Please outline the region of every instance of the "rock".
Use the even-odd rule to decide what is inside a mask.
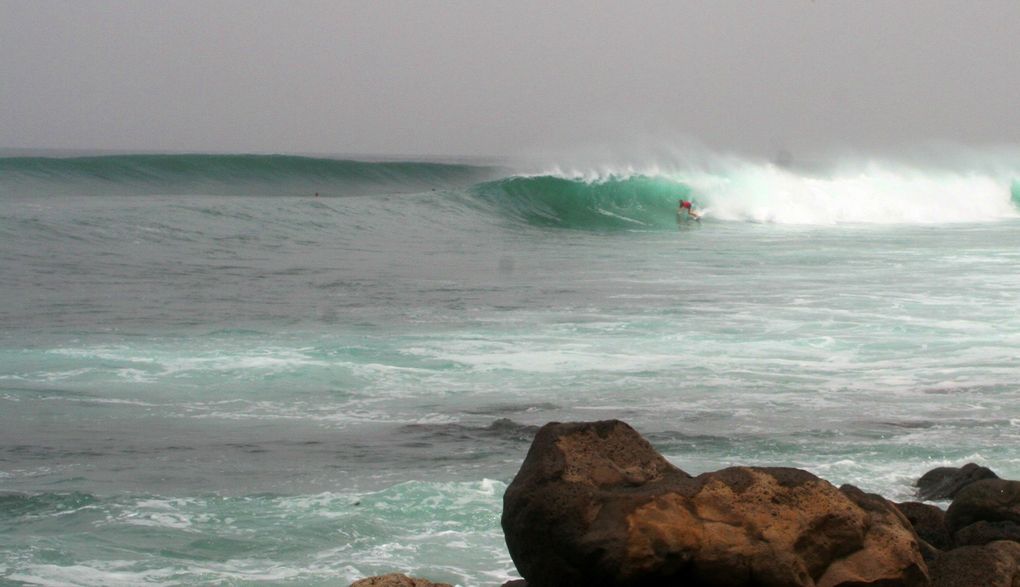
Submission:
[[[414,578],[401,574],[393,573],[385,575],[366,578],[356,581],[349,586],[352,587],[453,587],[448,583],[434,583],[425,579]]]
[[[946,525],[959,545],[959,539],[974,540],[977,535],[991,536],[989,532],[980,532],[976,529],[971,530],[969,534],[961,532],[964,528],[984,521],[995,526],[984,525],[980,528],[993,531],[1013,532],[1020,523],[1020,481],[1011,481],[999,479],[989,479],[972,483],[960,491],[948,509],[946,515]]]
[[[998,479],[997,475],[989,469],[973,463],[969,463],[961,467],[940,467],[929,471],[919,478],[916,484],[918,488],[917,495],[922,500],[934,500],[953,499],[958,492],[971,483],[985,479]]]
[[[670,464],[630,427],[617,420],[589,424],[547,424],[538,431],[520,470],[504,495],[502,525],[509,550],[519,572],[531,586],[543,584],[554,585],[561,579],[563,585],[584,585],[587,576],[599,572],[586,563],[587,549],[581,552],[570,550],[573,543],[590,531],[602,506],[596,502],[604,491],[635,492],[690,479],[689,475]],[[637,494],[631,502],[647,502],[646,497]]]
[[[1014,542],[1002,541],[980,546],[966,546],[943,553],[931,566],[932,587],[1017,587],[1020,583],[1020,544]]]
[[[945,523],[945,512],[936,506],[919,502],[904,502],[895,505],[909,521],[920,538],[938,550],[947,550],[954,547],[952,537]]]
[[[519,579],[520,580],[512,580],[505,583],[500,587],[528,587],[527,582]]]
[[[517,476],[505,492],[502,523],[510,555],[530,587],[556,587],[692,585],[733,586],[770,585],[788,587],[927,586],[927,572],[913,531],[905,517],[886,500],[849,486],[840,491],[827,482],[799,469],[736,467],[692,477],[669,463],[627,424],[614,420],[590,423],[550,423],[540,429]]]
[[[885,585],[928,585],[927,567],[922,561],[905,578],[890,577],[889,569],[903,568],[903,545],[905,541],[913,554],[921,554],[916,534],[906,516],[891,502],[876,494],[866,493],[853,485],[843,485],[838,490],[868,514],[867,528],[864,546],[848,558],[853,561],[853,575],[839,577],[833,585],[857,586],[878,584]],[[904,538],[904,529],[908,537]],[[818,585],[824,584],[819,580]]]
[[[996,541],[1005,540],[1014,541],[1020,543],[1020,524],[1008,521],[991,522],[979,521],[958,530],[954,535],[954,541],[958,546],[971,545],[981,545]]]

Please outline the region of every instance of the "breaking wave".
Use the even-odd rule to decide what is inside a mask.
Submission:
[[[175,194],[293,196],[395,195],[439,191],[459,202],[529,225],[588,230],[656,230],[675,228],[677,199],[691,199],[711,223],[721,221],[801,225],[979,223],[1020,217],[1020,174],[1004,170],[1012,167],[926,168],[916,165],[883,162],[811,171],[767,163],[721,157],[714,165],[665,168],[604,167],[594,173],[574,172],[512,173],[505,167],[449,163],[398,161],[371,162],[278,155],[124,155],[68,158],[24,157],[0,158],[0,194],[58,195],[91,194]]]
[[[800,171],[769,164],[746,163],[715,171],[663,171],[589,174],[517,176],[477,186],[478,196],[500,204],[508,213],[531,224],[589,229],[646,229],[675,227],[677,200],[689,198],[708,220],[793,225],[982,223],[1020,217],[1020,183],[1008,175],[944,170],[926,171],[914,168],[876,165],[821,173]]]

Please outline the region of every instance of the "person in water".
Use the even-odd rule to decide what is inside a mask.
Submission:
[[[693,210],[692,202],[686,200],[680,199],[677,214],[678,218],[682,217],[682,214],[686,213],[688,217],[692,218],[696,220],[700,220],[701,215]]]

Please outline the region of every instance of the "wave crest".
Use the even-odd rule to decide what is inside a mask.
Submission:
[[[16,157],[0,158],[0,187],[14,191],[38,189],[41,183],[48,193],[178,193],[220,195],[305,195],[317,191],[326,194],[349,193],[361,190],[375,191],[379,188],[396,191],[470,185],[497,172],[494,168],[463,164],[403,161],[361,161],[282,155],[225,155],[187,154],[183,155],[118,155],[62,158],[38,157]]]
[[[531,225],[589,230],[652,230],[675,229],[677,199],[691,199],[706,215],[706,220],[801,225],[979,223],[1020,217],[1020,171],[996,159],[984,167],[972,163],[959,168],[883,162],[809,170],[725,157],[677,166],[601,166],[590,172],[555,170],[537,174],[510,174],[505,167],[429,162],[397,161],[370,162],[281,155],[124,155],[68,158],[22,157],[0,158],[0,194],[165,194],[305,196],[318,192],[327,195],[407,194],[442,189],[455,203]]]

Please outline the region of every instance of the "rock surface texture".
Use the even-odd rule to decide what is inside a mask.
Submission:
[[[842,489],[799,469],[737,467],[693,477],[672,465],[626,423],[612,420],[592,423],[550,423],[540,429],[519,472],[505,493],[502,523],[510,554],[529,587],[668,586],[889,587],[929,585],[929,580],[913,529],[901,512],[881,497],[847,486]]]
[[[966,546],[942,554],[931,566],[932,578],[932,587],[1020,587],[1020,544],[1008,541],[1000,541],[981,546]]]
[[[370,577],[356,581],[349,586],[352,587],[452,587],[452,585],[445,583],[436,583],[423,579],[409,577],[403,574],[392,573],[380,576]]]
[[[918,497],[923,500],[937,500],[952,499],[966,486],[977,481],[988,479],[998,479],[998,477],[992,470],[973,463],[968,463],[961,467],[940,467],[929,471],[919,478],[916,484]]]
[[[913,527],[920,538],[936,549],[941,550],[947,550],[954,547],[953,539],[945,523],[945,512],[934,505],[917,502],[906,502],[896,504],[897,508],[904,514]]]
[[[999,479],[989,479],[972,483],[959,492],[946,512],[946,524],[957,546],[969,545],[978,545],[1000,539],[1020,540],[1020,481],[1011,481]]]

